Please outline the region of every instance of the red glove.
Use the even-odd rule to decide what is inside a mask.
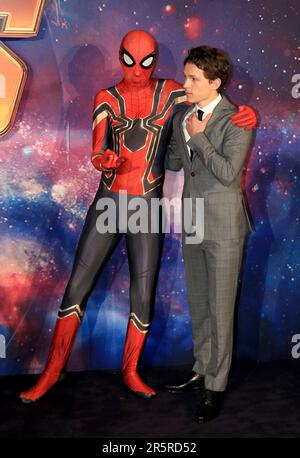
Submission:
[[[232,123],[233,124],[238,126],[239,127],[243,127],[246,129],[244,130],[249,130],[257,126],[257,117],[256,113],[253,108],[250,107],[245,105],[242,105],[238,107],[238,112],[231,117]]]
[[[116,153],[110,149],[106,149],[104,153],[99,159],[99,167],[105,171],[118,168],[126,159],[124,158],[118,157]]]

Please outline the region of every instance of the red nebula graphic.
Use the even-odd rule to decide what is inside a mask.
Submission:
[[[149,30],[149,31],[152,35],[156,35],[158,31],[158,27],[156,25],[152,25]]]
[[[188,18],[187,18],[184,24],[184,32],[186,37],[193,41],[195,41],[201,38],[202,37],[203,27],[203,21],[201,18],[197,17],[190,17]]]
[[[162,9],[163,13],[165,13],[165,14],[170,16],[174,14],[176,10],[175,6],[172,4],[166,4]]]

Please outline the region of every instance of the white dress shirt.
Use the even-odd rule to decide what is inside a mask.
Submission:
[[[186,142],[188,142],[190,138],[190,136],[187,131],[186,126],[186,122],[188,118],[191,114],[195,112],[199,109],[203,111],[203,115],[202,119],[204,120],[206,116],[210,113],[212,113],[215,108],[222,99],[222,98],[221,94],[217,94],[219,95],[211,102],[207,105],[201,108],[196,104],[194,106],[192,110],[187,113],[182,122],[182,125],[185,138]],[[190,149],[187,144],[187,147],[190,154]]]

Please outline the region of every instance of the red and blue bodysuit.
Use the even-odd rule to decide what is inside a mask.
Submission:
[[[118,216],[119,195],[126,193],[129,206],[132,198],[140,197],[149,205],[151,198],[161,198],[164,178],[164,158],[171,133],[172,119],[175,112],[180,108],[184,92],[180,84],[172,80],[154,79],[152,75],[157,59],[157,44],[151,35],[143,31],[131,31],[123,38],[120,48],[120,62],[125,78],[117,85],[99,92],[95,98],[93,125],[93,144],[92,163],[96,169],[102,172],[102,179],[93,202],[88,211],[77,249],[73,268],[59,312],[49,357],[45,368],[37,383],[29,391],[21,393],[22,402],[32,402],[41,397],[57,380],[68,359],[77,330],[83,315],[89,297],[105,264],[118,244],[123,235],[126,239],[130,276],[130,311],[123,357],[122,370],[124,382],[136,395],[146,398],[154,397],[156,391],[144,383],[137,372],[137,367],[151,323],[163,238],[162,231],[150,232],[124,231],[117,216],[115,230],[110,232],[98,232],[97,219],[101,213],[99,209],[99,200],[110,197],[115,203]],[[247,108],[242,123],[246,119],[249,127],[256,123],[256,118],[253,109]],[[161,221],[157,222],[161,229]]]

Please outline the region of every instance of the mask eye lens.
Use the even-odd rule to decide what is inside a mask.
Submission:
[[[151,56],[147,58],[140,64],[145,68],[148,68],[152,66],[150,65],[152,65],[154,61],[154,57],[152,56]]]
[[[135,63],[133,59],[125,52],[123,52],[122,57],[123,62],[126,66],[130,67],[134,65]]]

